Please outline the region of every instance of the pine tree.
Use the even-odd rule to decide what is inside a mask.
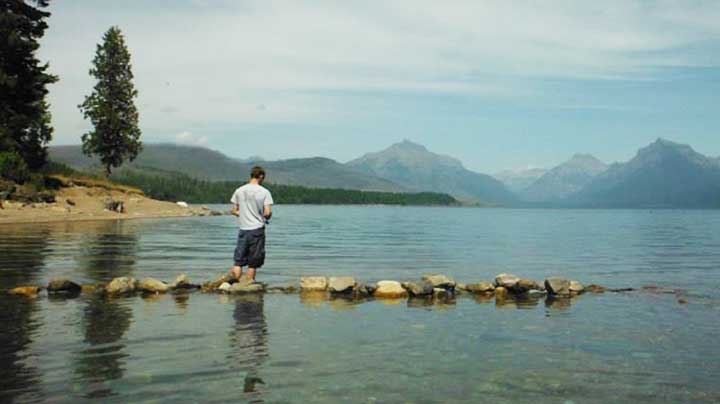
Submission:
[[[53,130],[50,124],[50,116],[45,98],[48,92],[45,86],[57,81],[57,77],[47,73],[48,63],[41,64],[35,54],[39,46],[39,42],[48,26],[44,20],[51,14],[40,9],[48,6],[48,0],[38,0],[27,2],[23,0],[0,0],[0,152],[18,153],[30,169],[39,169],[46,163],[47,153],[47,143],[51,140]]]
[[[102,44],[98,44],[90,74],[98,80],[92,92],[79,107],[86,119],[90,119],[94,129],[82,136],[83,152],[88,155],[99,155],[101,162],[105,169],[105,175],[109,176],[113,168],[121,166],[125,160],[133,161],[143,147],[140,141],[141,131],[138,126],[139,115],[134,103],[137,93],[132,82],[133,78],[130,61],[130,54],[125,44],[124,37],[118,27],[112,27],[104,34]]]

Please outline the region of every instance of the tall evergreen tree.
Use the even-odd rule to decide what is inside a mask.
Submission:
[[[45,20],[51,13],[40,10],[48,6],[48,0],[37,0],[27,2],[23,0],[0,0],[0,152],[17,152],[31,169],[37,169],[45,164],[47,156],[46,144],[51,140],[53,131],[50,125],[50,116],[45,98],[48,91],[45,86],[56,81],[57,77],[47,73],[48,63],[42,64],[35,54],[39,46],[38,42],[48,27]]]
[[[99,155],[105,170],[105,175],[109,176],[113,168],[121,166],[125,160],[133,161],[143,147],[140,141],[141,131],[138,125],[139,114],[133,102],[138,93],[132,82],[133,78],[130,61],[130,54],[125,44],[124,37],[118,27],[112,27],[104,34],[102,44],[98,44],[90,74],[98,80],[92,92],[79,107],[86,119],[90,119],[94,129],[82,136],[83,152],[88,155]]]

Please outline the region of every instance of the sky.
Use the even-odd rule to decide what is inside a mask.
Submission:
[[[38,54],[61,79],[49,89],[55,144],[76,144],[90,127],[77,108],[95,83],[88,73],[97,44],[110,26],[120,26],[131,54],[143,141],[200,145],[240,158],[259,156],[269,159],[324,156],[344,162],[407,138],[422,144],[432,151],[457,157],[470,169],[487,173],[526,167],[553,167],[577,153],[591,153],[605,162],[624,161],[658,137],[692,145],[699,153],[720,156],[720,1],[670,1],[630,0],[580,1],[353,1],[125,0],[121,2],[75,0],[51,2],[49,26]]]

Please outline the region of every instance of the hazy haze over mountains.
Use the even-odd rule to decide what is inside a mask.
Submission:
[[[716,208],[720,207],[720,166],[717,159],[705,156],[695,151],[690,146],[659,139],[653,143],[639,150],[634,158],[627,162],[613,164],[605,171],[597,176],[580,191],[567,199],[570,204],[584,206],[615,207],[657,207]]]
[[[461,199],[507,206],[696,208],[720,208],[720,158],[705,156],[693,150],[690,146],[659,139],[653,143],[639,150],[634,158],[624,163],[615,163],[609,166],[588,154],[577,154],[568,161],[548,170],[534,180],[531,184],[515,194],[495,178],[465,169],[460,161],[451,157],[430,152],[424,146],[408,141],[397,143],[379,152],[370,153],[344,164],[322,157],[260,162],[268,170],[270,182],[300,186],[405,192],[416,191],[432,191],[450,194]],[[146,144],[136,161],[125,166],[150,173],[177,172],[204,179],[245,181],[251,168],[259,158],[234,159],[207,148],[169,144]],[[81,170],[88,170],[97,166],[97,162],[83,155],[80,146],[58,146],[50,148],[50,158]],[[526,178],[541,173],[539,169],[534,173],[517,173]],[[508,181],[516,180],[511,174]]]
[[[571,159],[549,170],[520,192],[520,194],[523,200],[535,202],[544,202],[560,200],[580,190],[592,180],[596,176],[607,169],[607,165],[590,154],[575,154]]]
[[[549,170],[545,168],[535,167],[534,168],[530,168],[510,170],[504,170],[494,174],[493,176],[505,184],[508,189],[514,192],[519,192],[525,189]]]
[[[491,203],[506,204],[514,201],[515,197],[500,181],[488,175],[477,173],[467,170],[459,160],[451,157],[430,152],[423,146],[408,140],[404,140],[378,152],[369,153],[357,159],[350,161],[347,165],[360,171],[389,180],[412,190],[441,192],[448,193],[457,197]]]

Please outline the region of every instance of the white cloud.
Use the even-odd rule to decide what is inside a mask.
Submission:
[[[686,49],[708,43],[716,45],[720,39],[720,2],[617,0],[599,1],[457,1],[339,2],[251,1],[247,2],[191,0],[160,6],[137,0],[110,6],[105,2],[84,1],[51,3],[52,18],[40,52],[62,80],[51,88],[51,100],[57,133],[70,132],[82,122],[76,107],[93,84],[86,74],[97,42],[109,25],[120,25],[130,48],[140,97],[142,126],[146,131],[170,133],[209,122],[255,123],[262,122],[315,122],[347,118],[348,112],[331,92],[469,93],[490,97],[516,97],[533,92],[538,79],[653,79],[660,68],[671,66],[720,65],[718,52],[691,53]]]
[[[198,146],[202,146],[207,145],[207,140],[208,142],[207,136],[197,136],[188,131],[184,131],[179,133],[175,136],[175,140],[177,143],[194,145]]]

